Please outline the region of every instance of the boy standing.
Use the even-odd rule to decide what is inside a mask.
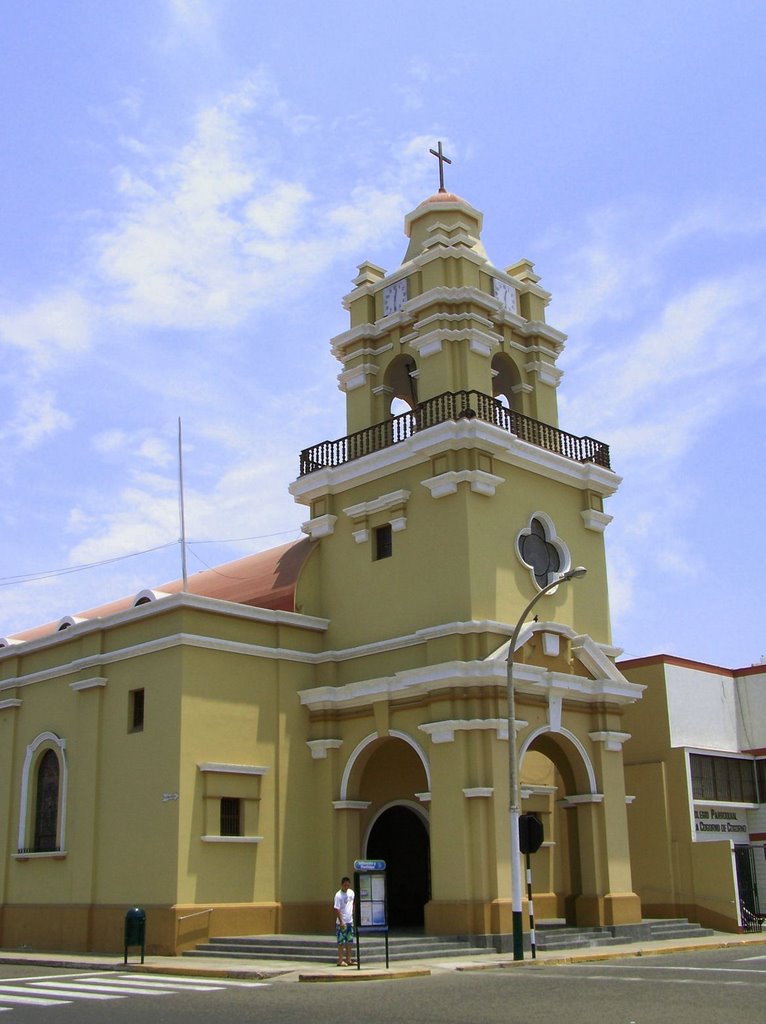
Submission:
[[[338,949],[337,966],[347,966],[353,963],[352,945],[354,938],[353,913],[355,893],[350,887],[350,879],[345,875],[341,881],[341,887],[335,895],[334,900],[335,926]]]

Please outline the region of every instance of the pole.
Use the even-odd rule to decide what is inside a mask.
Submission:
[[[509,801],[512,910],[513,960],[523,960],[522,874],[519,830],[520,800],[517,741],[515,719],[514,657],[519,635],[531,609],[541,598],[561,584],[584,576],[587,570],[583,567],[577,567],[562,575],[540,590],[520,615],[510,641],[507,662],[507,702],[509,757]]]
[[[533,905],[532,884],[531,860],[529,851],[527,851],[525,856],[526,862],[526,872],[527,894],[530,928],[530,935],[531,953],[532,959],[536,959],[536,942]]]
[[[179,477],[179,501],[180,537],[182,569],[182,589],[185,594],[188,589],[188,579],[186,549],[186,540],[184,498],[183,466],[182,449],[182,434],[181,419],[179,416],[178,421],[178,455]]]

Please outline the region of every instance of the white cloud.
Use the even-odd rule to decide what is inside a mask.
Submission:
[[[56,398],[50,391],[32,391],[21,396],[16,407],[15,414],[4,427],[0,428],[0,440],[7,446],[17,445],[23,450],[33,448],[46,439],[72,426],[72,420],[68,414],[57,407]]]
[[[25,307],[8,308],[0,310],[0,340],[20,350],[35,370],[45,370],[63,357],[76,355],[86,350],[90,342],[93,328],[94,311],[86,298],[75,289],[56,289]]]

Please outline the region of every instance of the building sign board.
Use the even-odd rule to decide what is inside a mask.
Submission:
[[[738,809],[720,807],[704,806],[695,803],[694,810],[694,842],[728,839],[740,843],[749,843],[749,829],[745,811]]]

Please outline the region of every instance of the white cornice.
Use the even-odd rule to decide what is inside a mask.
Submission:
[[[364,502],[342,509],[343,513],[353,520],[361,519],[376,512],[385,511],[406,504],[410,497],[411,491],[400,489],[393,492],[387,493],[369,501]]]
[[[433,498],[440,498],[457,492],[459,484],[468,482],[471,491],[488,496],[494,496],[498,486],[505,482],[504,478],[489,473],[481,470],[463,470],[459,471],[448,471],[420,482],[429,490]]]
[[[178,593],[110,615],[84,619],[75,626],[61,632],[56,631],[33,640],[23,641],[11,648],[0,648],[0,663],[11,654],[15,657],[24,656],[28,653],[71,641],[75,636],[79,638],[104,630],[128,624],[135,624],[146,618],[169,613],[183,607],[224,615],[230,618],[241,619],[275,625],[290,626],[304,630],[324,632],[329,628],[329,620],[294,612],[276,610],[246,605],[220,599],[185,593]],[[98,665],[102,656],[98,656],[94,659],[83,659],[83,666],[87,663]],[[6,689],[6,683],[1,682],[0,689]],[[23,643],[23,650],[18,649]]]
[[[464,662],[455,661],[407,670],[388,676],[362,680],[339,686],[325,686],[299,691],[300,703],[312,711],[360,708],[376,702],[433,695],[457,686],[466,689],[494,687],[504,692],[507,686],[507,666],[501,659]],[[644,688],[625,679],[612,664],[608,662],[606,675],[597,679],[552,671],[536,665],[517,665],[515,669],[515,687],[517,693],[545,697],[553,690],[567,700],[580,703],[607,702],[619,705],[633,703],[640,698]],[[597,645],[589,638],[581,637],[583,650],[587,641],[594,650]]]
[[[243,775],[251,775],[262,776],[268,773],[270,769],[266,767],[244,764],[209,762],[203,762],[198,764],[198,769],[204,773],[217,773]]]
[[[612,471],[589,462],[581,463],[528,443],[500,428],[476,418],[445,422],[416,433],[402,442],[335,467],[317,470],[293,482],[288,489],[297,502],[307,504],[327,494],[339,494],[348,489],[418,465],[442,452],[468,449],[478,445],[487,450],[499,461],[566,484],[581,490],[590,489],[602,496],[614,494],[622,479]]]

